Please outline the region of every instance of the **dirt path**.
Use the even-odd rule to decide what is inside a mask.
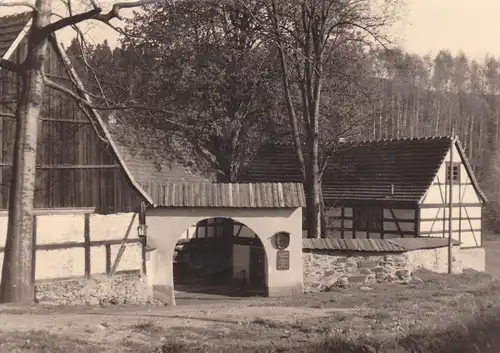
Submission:
[[[28,307],[0,306],[0,326],[5,334],[9,332],[19,334],[37,331],[43,331],[68,339],[80,340],[109,347],[118,347],[126,342],[141,345],[154,345],[173,338],[187,343],[204,341],[213,342],[215,337],[222,342],[223,340],[255,343],[255,336],[263,343],[276,340],[276,332],[279,331],[278,340],[299,339],[308,340],[286,332],[285,325],[328,316],[340,311],[345,312],[349,309],[320,309],[301,307],[288,307],[282,306],[262,307],[251,301],[246,301],[166,307],[119,306],[107,307]],[[272,323],[271,330],[266,324]]]

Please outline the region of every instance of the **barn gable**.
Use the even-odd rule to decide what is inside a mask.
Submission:
[[[151,198],[139,185],[123,160],[118,149],[97,110],[88,109],[86,114],[76,101],[57,91],[46,88],[39,126],[39,133],[35,195],[35,208],[93,208],[99,213],[109,213],[135,211],[142,200],[151,203]],[[19,86],[17,75],[5,70],[0,70],[0,110],[3,114],[0,119],[0,209],[7,209],[14,137],[14,120],[10,116],[14,113]],[[26,34],[29,30],[31,14],[26,13],[0,18],[0,52],[2,58],[21,63],[26,54]],[[75,84],[83,93],[83,85],[72,66],[64,50],[54,36],[49,47],[47,70],[53,80],[70,87]],[[89,101],[89,97],[82,93],[81,97]]]
[[[473,203],[483,203],[487,202],[487,197],[481,189],[466,155],[459,141],[455,140],[453,151],[449,148],[443,156],[440,164],[436,170],[434,177],[426,191],[419,201],[420,204],[436,203],[444,203],[448,202],[449,192],[446,187],[449,172],[454,174],[456,178],[453,183],[459,187],[456,192],[460,191],[454,198],[454,202]],[[455,165],[453,167],[449,166],[451,162]],[[450,148],[451,146],[451,138],[450,140]]]

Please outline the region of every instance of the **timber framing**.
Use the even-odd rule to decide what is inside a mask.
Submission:
[[[487,199],[480,187],[464,151],[458,139],[450,136],[440,137],[395,139],[368,141],[344,142],[339,145],[323,175],[322,184],[322,192],[326,209],[333,210],[334,215],[326,217],[330,220],[325,236],[346,239],[409,237],[448,237],[448,222],[447,211],[451,206],[453,210],[452,224],[453,238],[461,242],[464,247],[482,246],[482,208]],[[254,162],[247,168],[241,180],[247,182],[301,181],[300,169],[297,164],[294,147],[286,142],[274,142],[265,146],[258,152]],[[382,209],[382,217],[371,228],[358,218],[365,213],[356,210],[378,208],[378,214]],[[450,184],[447,175],[453,176],[453,204],[448,202]],[[382,223],[382,230],[376,227]]]
[[[48,61],[46,72],[48,77],[61,77],[75,86],[74,91],[81,97],[81,101],[75,101],[62,93],[48,89],[44,97],[44,107],[40,116],[36,186],[35,191],[35,208],[53,208],[66,209],[67,213],[73,213],[73,209],[95,207],[95,212],[105,214],[136,211],[141,200],[152,205],[154,201],[141,187],[127,166],[102,117],[92,102],[56,34],[49,35]],[[9,182],[13,157],[11,148],[5,146],[11,146],[15,121],[10,118],[13,105],[17,99],[19,84],[16,73],[0,69],[1,94],[4,98],[11,97],[8,103],[0,107],[0,145],[4,146],[0,153],[0,213],[5,210],[8,202]],[[27,35],[32,25],[31,12],[0,17],[0,35],[3,40],[0,44],[0,59],[19,65],[23,62],[27,51]]]

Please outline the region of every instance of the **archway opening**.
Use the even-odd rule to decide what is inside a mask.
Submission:
[[[176,299],[182,299],[207,298],[211,296],[238,297],[267,296],[267,259],[264,246],[257,234],[246,225],[229,218],[209,218],[200,221],[186,230],[177,242],[174,250],[173,263],[173,270],[174,288]]]

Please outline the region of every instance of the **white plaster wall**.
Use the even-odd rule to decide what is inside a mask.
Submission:
[[[6,214],[4,215],[0,215],[0,246],[2,247],[6,246],[5,245],[7,233],[7,216]]]
[[[84,243],[85,216],[82,212],[67,210],[65,215],[60,209],[56,214],[37,214],[37,227],[36,232],[38,245],[73,243]],[[37,250],[36,257],[36,279],[47,279],[85,276],[85,252],[83,246],[70,248],[49,250]],[[132,212],[124,214],[102,215],[91,214],[89,223],[91,241],[104,241],[108,240],[121,241],[125,235],[127,229],[132,222],[128,239],[137,239],[138,216],[134,217]],[[141,244],[128,244],[117,270],[140,270],[142,263]],[[105,246],[91,246],[91,274],[106,273],[106,257]],[[0,246],[5,246],[7,226],[7,213],[0,214]],[[120,245],[113,245],[111,253],[111,264],[113,264]],[[0,276],[3,263],[3,253],[0,253]]]
[[[35,277],[37,280],[42,279],[63,278],[68,277],[83,277],[85,273],[84,252],[84,248],[68,248],[70,249],[47,250],[38,250],[36,254],[36,272]]]
[[[95,273],[96,274],[101,274],[106,273],[106,250],[105,246],[94,246],[92,247],[91,248],[91,274]],[[113,257],[111,260],[113,261]]]
[[[430,249],[426,249],[411,251],[406,253],[409,268],[413,271],[420,269],[425,269],[439,273],[448,273],[448,247],[441,247],[443,248]],[[461,250],[458,246],[454,246],[452,250],[452,273],[463,273],[463,267],[460,254]]]
[[[451,162],[451,154],[449,151],[435,177],[428,193],[422,203],[439,203],[448,202],[449,192],[448,188],[444,193],[445,185],[434,185],[434,183],[446,183],[446,162]],[[465,184],[471,184],[459,187],[457,184],[453,188],[452,197],[454,202],[458,202],[458,200],[462,200],[463,203],[479,203],[480,199],[472,184],[472,182],[463,163],[461,163],[460,178],[460,183]],[[461,162],[460,156],[456,146],[454,146],[453,155],[453,162]]]
[[[460,207],[454,206],[452,209],[452,238],[462,242],[462,247],[475,247],[482,246],[481,239],[481,219],[475,219],[468,220],[468,218],[481,218],[482,212],[482,208],[479,204],[478,206],[464,206]],[[432,234],[422,234],[422,236],[448,236],[448,219],[450,211],[446,206],[442,208],[422,208],[420,230],[423,233],[431,231],[438,233]],[[422,203],[423,204],[445,204],[449,202],[449,185],[443,185],[446,181],[446,175],[447,171],[446,162],[451,161],[451,154],[449,151]],[[453,203],[476,204],[482,203],[480,198],[473,186],[464,164],[461,163],[460,175],[460,179],[459,183],[468,185],[459,185],[455,184],[453,187],[452,198]],[[454,146],[453,157],[454,162],[461,162],[459,154],[457,149]],[[441,220],[433,221],[434,218],[443,219],[446,221]],[[453,220],[460,217],[464,220]]]
[[[37,244],[48,244],[74,242],[84,242],[84,214],[68,214],[66,215],[40,215],[36,217],[37,228],[36,232]]]
[[[142,248],[141,244],[127,244],[122,257],[117,267],[116,271],[123,271],[136,270],[141,269],[142,265]],[[120,247],[120,245],[112,245],[111,248],[111,266],[113,266]]]
[[[128,239],[137,239],[137,227],[139,224],[139,220],[137,214],[131,213],[122,213],[120,214],[113,214],[107,215],[91,214],[89,221],[90,233],[91,241],[97,241],[110,240],[123,239],[129,227],[131,227]]]
[[[472,218],[480,218],[482,211],[481,207],[454,207],[452,211],[452,238],[461,242],[463,247],[475,247],[482,246],[481,240],[482,224],[481,219],[469,219]],[[439,236],[448,237],[448,231],[449,227],[448,220],[449,210],[445,208],[421,208],[421,215],[420,231],[422,236]],[[434,234],[425,234],[425,232],[431,232]],[[458,219],[461,213],[462,220]]]
[[[225,209],[192,208],[188,209],[174,208],[176,209],[158,208],[148,210],[147,218],[148,228],[148,246],[157,249],[154,261],[148,263],[148,277],[150,281],[150,286],[164,287],[169,293],[173,293],[173,273],[172,266],[173,250],[178,240],[183,234],[187,228],[203,219],[218,217],[230,217],[237,221],[246,225],[254,231],[260,238],[264,246],[267,257],[267,278],[270,296],[303,292],[302,261],[302,212],[301,208],[293,209],[245,209],[239,208]],[[290,269],[286,271],[276,271],[276,257],[277,251],[275,247],[273,235],[281,230],[292,234],[289,248],[290,254]]]

